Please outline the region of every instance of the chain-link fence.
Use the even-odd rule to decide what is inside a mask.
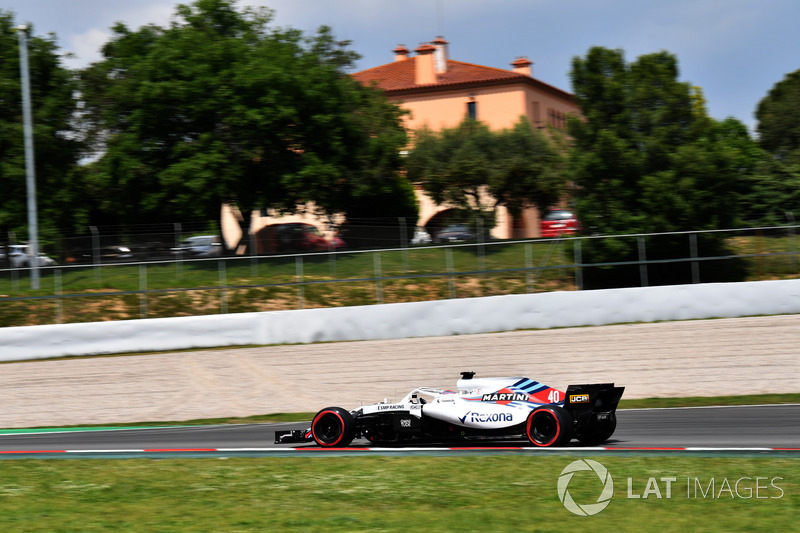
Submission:
[[[195,257],[180,245],[186,233],[183,228],[169,235],[177,244],[156,258],[136,256],[109,258],[97,253],[85,261],[40,266],[41,289],[29,289],[30,266],[0,268],[0,326],[126,319],[389,303],[561,290],[579,290],[611,286],[649,286],[677,279],[680,284],[800,277],[797,225],[702,232],[577,237],[513,241],[457,242],[445,245],[401,243],[399,247],[365,250],[340,249],[305,253],[278,253],[226,256],[216,252],[210,257]],[[625,250],[617,257],[604,256],[596,251],[602,241],[607,249]]]

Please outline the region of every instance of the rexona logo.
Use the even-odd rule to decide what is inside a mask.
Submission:
[[[562,472],[559,478],[557,486],[559,499],[567,510],[577,515],[584,516],[596,515],[608,506],[613,495],[613,481],[611,475],[603,465],[590,459],[582,459],[570,463]],[[574,501],[568,489],[576,472],[593,472],[599,478],[602,488],[599,496],[594,503],[580,504]],[[582,475],[577,478],[583,482],[586,476]],[[589,476],[593,481],[594,476]]]
[[[588,403],[589,401],[589,396],[585,394],[580,394],[578,395],[570,395],[570,403]]]
[[[459,417],[459,420],[463,423],[478,423],[501,422],[509,422],[513,421],[512,415],[509,413],[492,413],[492,414],[472,412],[468,412],[463,417]]]

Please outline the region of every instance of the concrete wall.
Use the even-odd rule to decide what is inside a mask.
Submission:
[[[569,292],[557,292],[365,306],[122,321],[0,328],[0,362],[67,356],[216,347],[255,344],[278,344],[421,337],[625,323],[800,313],[800,280],[771,281],[690,285]]]

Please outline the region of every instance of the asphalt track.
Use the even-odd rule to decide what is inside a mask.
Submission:
[[[800,453],[800,405],[778,405],[626,410],[618,411],[618,426],[613,438],[595,450],[605,453],[623,452],[686,451],[772,453]],[[106,430],[37,432],[0,435],[0,458],[38,457],[169,457],[236,455],[295,455],[329,451],[303,444],[273,445],[275,430],[280,429],[303,429],[309,424],[285,423],[143,428]],[[532,450],[523,442],[505,442],[499,443],[473,442],[461,445],[441,444],[416,449],[427,452],[482,451],[486,453],[515,449]],[[374,449],[366,446],[366,441],[356,441],[350,451],[397,453],[414,453],[413,449]],[[557,453],[590,452],[595,449],[581,448],[575,443],[570,447],[556,449]]]

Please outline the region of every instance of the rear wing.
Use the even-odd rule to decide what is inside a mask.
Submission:
[[[579,424],[582,419],[596,413],[609,414],[615,412],[624,391],[625,387],[617,387],[613,383],[570,385],[565,394],[564,407]]]

